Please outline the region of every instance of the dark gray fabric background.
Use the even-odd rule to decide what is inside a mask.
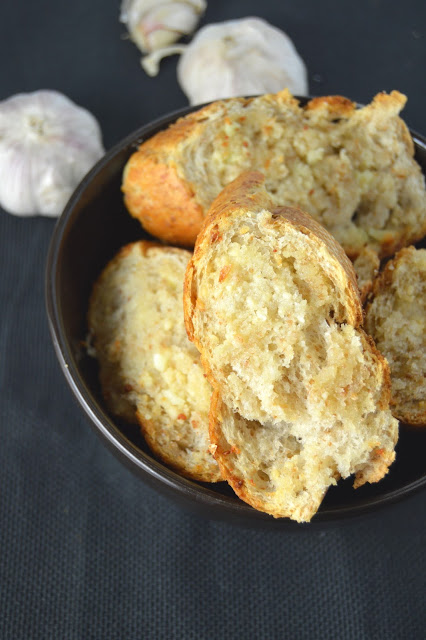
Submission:
[[[119,464],[94,434],[73,399],[59,369],[49,337],[44,306],[44,265],[54,220],[42,218],[22,219],[0,212],[0,639],[178,638],[186,640],[252,638],[426,639],[425,585],[426,563],[426,524],[425,491],[360,520],[321,530],[304,529],[287,532],[251,530],[198,519],[162,498]],[[150,119],[187,104],[175,81],[176,59],[165,60],[158,78],[148,79],[140,68],[137,48],[123,38],[124,27],[118,23],[119,0],[40,0],[36,2],[3,0],[0,6],[0,100],[16,92],[55,88],[89,109],[99,118],[107,148]],[[308,67],[311,94],[340,93],[365,103],[378,91],[396,88],[410,96],[404,117],[411,127],[425,134],[426,4],[422,1],[369,0],[356,3],[312,0],[264,1],[210,0],[204,23],[256,14],[284,29],[294,40]]]

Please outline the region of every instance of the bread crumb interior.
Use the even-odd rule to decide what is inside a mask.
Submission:
[[[187,181],[192,184],[201,204],[207,208],[221,190],[245,170],[254,169],[265,172],[267,189],[279,205],[295,205],[309,213],[327,228],[351,255],[357,255],[365,244],[381,244],[388,229],[424,227],[426,208],[424,197],[424,182],[419,168],[413,160],[403,123],[397,116],[398,107],[393,106],[378,108],[375,103],[339,117],[325,106],[319,110],[304,110],[293,99],[280,102],[259,97],[242,109],[240,102],[230,103],[223,113],[218,109],[214,118],[203,124],[203,132],[196,146],[190,140],[183,147],[184,164],[181,169]]]
[[[233,414],[232,420],[222,422],[224,445],[238,450],[238,466],[255,469],[254,485],[285,494],[288,489],[286,483],[292,482],[292,492],[305,491],[312,496],[313,486],[296,488],[297,482],[308,485],[310,476],[317,484],[315,492],[320,502],[326,489],[339,476],[346,477],[367,463],[373,448],[384,443],[392,451],[392,436],[376,437],[381,428],[386,432],[390,414],[377,415],[377,403],[381,393],[381,380],[377,380],[377,364],[370,350],[365,348],[366,340],[364,334],[343,321],[344,312],[339,285],[328,275],[325,263],[327,256],[307,241],[305,236],[290,225],[284,234],[278,229],[270,212],[264,211],[255,215],[247,215],[221,239],[204,269],[198,294],[198,302],[203,309],[203,325],[208,336],[207,357],[220,387],[223,400]]]
[[[367,326],[372,333],[378,347],[387,358],[391,369],[392,385],[392,395],[396,404],[405,406],[405,411],[424,413],[426,393],[426,249],[416,250],[412,247],[401,252],[401,256],[390,263],[392,280],[389,285],[375,297],[368,311]]]

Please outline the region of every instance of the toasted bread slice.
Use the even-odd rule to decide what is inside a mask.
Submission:
[[[398,114],[406,102],[406,97],[396,91],[378,94],[368,106],[359,109],[348,99],[338,96],[315,98],[303,106],[286,90],[274,95],[266,95],[250,99],[234,98],[215,102],[187,116],[143,143],[128,161],[124,171],[122,187],[127,208],[152,235],[172,244],[192,247],[209,207],[220,191],[243,171],[255,169],[264,173],[266,188],[277,205],[298,206],[311,215],[331,232],[353,260],[365,246],[371,247],[380,257],[392,255],[397,249],[420,239],[426,232],[426,203],[424,179],[419,166],[414,159],[414,145],[408,129]]]
[[[373,337],[379,349],[388,360],[391,371],[392,393],[392,410],[394,415],[405,423],[420,426],[426,426],[426,249],[417,249],[411,246],[398,252],[392,260],[388,261],[383,271],[373,284],[373,290],[366,309],[366,329]]]
[[[107,406],[113,414],[131,422],[139,422],[146,441],[153,452],[167,464],[182,474],[194,479],[213,482],[221,479],[218,466],[209,451],[208,422],[211,388],[204,375],[198,352],[188,340],[184,329],[182,298],[184,272],[191,254],[187,251],[141,241],[125,246],[106,267],[96,282],[91,296],[88,321],[96,356],[99,362],[101,386]]]
[[[355,473],[355,486],[381,480],[393,460],[399,425],[389,410],[390,381],[388,365],[361,328],[362,308],[353,268],[342,248],[328,232],[309,216],[295,208],[276,206],[263,187],[263,175],[249,172],[239,177],[218,196],[200,233],[186,273],[184,299],[185,319],[188,335],[200,351],[202,363],[215,391],[210,410],[210,437],[223,475],[241,498],[256,508],[278,517],[284,516],[307,522],[314,515],[329,486]]]

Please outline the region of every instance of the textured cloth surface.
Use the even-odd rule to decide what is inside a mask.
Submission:
[[[255,530],[204,520],[184,511],[159,495],[124,468],[97,438],[73,398],[58,365],[50,339],[44,304],[44,273],[46,254],[55,221],[38,217],[22,219],[0,211],[0,640],[32,639],[175,638],[186,640],[253,638],[425,639],[426,511],[424,491],[367,517],[320,530],[305,528],[291,532]],[[159,78],[148,79],[139,66],[139,54],[131,43],[122,39],[124,28],[118,24],[119,1],[40,2],[4,3],[0,9],[0,100],[16,92],[47,88],[58,89],[94,112],[101,122],[107,148],[148,120],[186,104],[175,78],[176,59],[164,61]],[[312,93],[342,93],[365,103],[379,90],[396,88],[410,95],[405,117],[412,127],[425,133],[423,80],[426,63],[425,7],[423,2],[365,2],[343,8],[340,2],[307,2],[224,2],[212,1],[204,22],[258,14],[289,32],[307,63]]]

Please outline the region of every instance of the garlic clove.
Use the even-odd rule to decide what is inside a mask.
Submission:
[[[146,33],[148,45],[148,51],[152,51],[169,45],[173,43],[184,35],[192,32],[198,21],[198,16],[194,11],[193,6],[185,3],[170,2],[159,7],[149,15],[150,23]]]
[[[18,94],[0,103],[0,205],[11,213],[24,216],[39,214],[51,216],[59,215],[76,186],[88,171],[104,153],[100,128],[98,122],[87,110],[77,106],[65,96],[55,91],[43,90],[28,94]]]
[[[191,34],[197,25],[202,13],[205,11],[207,4],[206,0],[177,0],[165,2],[157,0],[124,0],[121,7],[120,20],[126,25],[132,40],[143,53],[151,53],[160,49],[170,46],[183,36]]]
[[[295,95],[308,95],[307,73],[305,65],[291,40],[285,33],[259,18],[251,17],[204,26],[201,28],[183,52],[178,63],[178,82],[192,105],[228,97],[276,92],[286,87]]]

